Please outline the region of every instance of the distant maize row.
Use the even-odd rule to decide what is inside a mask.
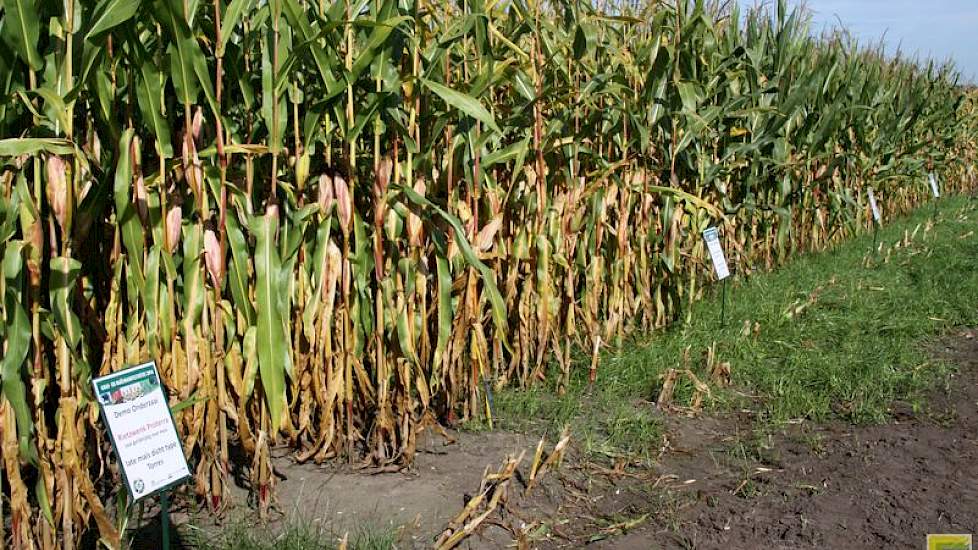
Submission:
[[[977,112],[950,67],[923,66],[855,47],[843,34],[811,39],[805,16],[779,6],[775,13],[731,14],[705,2],[651,3],[641,9],[603,13],[586,0],[433,3],[420,0],[99,0],[0,0],[0,218],[2,394],[0,401],[0,539],[17,548],[74,548],[96,538],[118,547],[126,522],[118,472],[90,390],[90,378],[150,357],[159,361],[200,499],[216,510],[226,507],[232,455],[241,456],[259,507],[267,508],[274,484],[268,449],[287,444],[301,461],[342,457],[378,465],[411,461],[420,429],[485,415],[486,388],[571,376],[573,348],[593,352],[634,330],[649,330],[685,316],[709,278],[699,231],[715,223],[739,272],[773,267],[792,255],[847,237],[870,223],[864,188],[873,184],[887,214],[905,211],[928,199],[927,171],[937,172],[947,193],[975,188]]]

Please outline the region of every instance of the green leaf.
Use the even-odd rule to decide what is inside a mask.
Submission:
[[[580,60],[587,51],[587,39],[583,29],[581,26],[577,26],[573,44],[573,52],[575,60]]]
[[[173,41],[169,46],[170,70],[177,95],[181,104],[188,105],[194,104],[199,93],[198,80],[195,70],[194,49],[202,56],[197,45],[196,40],[182,15],[178,15],[166,0],[157,0],[155,7],[158,17],[172,35]]]
[[[387,19],[375,24],[366,45],[362,50],[359,56],[353,64],[349,73],[345,75],[348,81],[355,82],[362,72],[369,66],[376,56],[376,50],[384,45],[392,31],[400,24],[410,20],[410,17],[404,16]]]
[[[95,9],[92,24],[86,35],[86,40],[93,41],[108,31],[132,18],[138,10],[141,0],[103,0]]]
[[[198,322],[203,311],[205,290],[201,261],[203,253],[203,233],[201,225],[197,223],[190,223],[183,226],[183,295],[184,301],[183,318],[186,337],[189,342],[190,333]]]
[[[36,49],[39,36],[39,22],[36,9],[33,0],[0,0],[0,4],[4,9],[4,19],[0,33],[0,37],[32,70],[37,71],[43,69],[42,60]]]
[[[26,244],[22,242],[7,243],[2,265],[3,275],[5,282],[5,291],[3,296],[6,344],[6,350],[0,362],[0,378],[3,394],[14,410],[21,455],[27,457],[33,454],[32,447],[29,442],[33,431],[33,424],[31,412],[27,402],[27,390],[22,378],[21,369],[27,357],[31,341],[31,326],[26,312],[18,297],[24,294],[23,281],[25,271],[23,253]]]
[[[529,136],[510,145],[505,148],[495,151],[482,157],[482,165],[484,169],[499,163],[507,163],[515,159],[525,156],[528,150],[529,144],[531,138]]]
[[[196,390],[185,399],[171,406],[170,410],[173,415],[181,411],[197,404],[207,402],[210,398],[200,395],[200,390]]]
[[[267,213],[263,216],[252,218],[251,229],[256,239],[255,263],[257,279],[257,311],[258,315],[256,341],[261,379],[271,419],[272,431],[277,431],[280,426],[285,405],[285,372],[290,369],[291,360],[287,349],[279,287],[281,267],[281,262],[275,240],[275,235],[278,224],[278,216],[274,213]]]
[[[57,138],[11,138],[0,140],[0,157],[6,156],[15,157],[23,155],[32,155],[42,151],[50,153],[63,155],[72,154],[76,151],[73,146],[68,140]]]
[[[249,277],[250,251],[246,240],[235,215],[231,214],[226,217],[226,227],[227,243],[231,253],[231,258],[228,281],[234,301],[239,311],[244,317],[248,325],[254,325],[256,321],[254,307],[249,297]]]
[[[420,363],[415,347],[415,336],[409,321],[408,311],[402,307],[397,313],[396,326],[398,338],[397,339],[401,352],[412,364],[417,365]],[[376,322],[382,325],[384,320],[379,318]],[[389,279],[384,283],[391,285]],[[406,258],[401,261],[411,261]]]
[[[221,116],[221,112],[217,104],[214,88],[210,75],[208,63],[196,39],[192,37],[183,43],[183,47],[186,49],[199,85],[204,93],[205,99],[215,118]]]
[[[695,114],[697,111],[697,106],[701,100],[702,94],[700,93],[696,84],[689,82],[678,82],[676,86],[682,102],[683,109],[687,115]]]
[[[131,128],[125,131],[120,138],[117,151],[118,157],[114,179],[114,201],[116,209],[117,222],[121,228],[122,240],[127,252],[127,273],[141,295],[144,291],[143,259],[144,249],[144,239],[143,228],[137,214],[135,206],[132,202],[130,193],[132,188],[132,162],[130,145],[135,131]],[[139,295],[130,295],[129,299],[131,304],[137,304]]]
[[[102,59],[103,46],[89,42],[83,42],[81,60],[80,66],[76,68],[77,74],[74,87],[70,90],[64,96],[65,101],[69,103],[75,101],[80,93],[88,89],[90,83],[89,79],[96,62]]]
[[[169,125],[162,115],[162,107],[163,91],[167,76],[157,69],[152,60],[147,57],[141,66],[136,88],[138,105],[144,122],[151,130],[156,138],[157,147],[164,158],[173,158],[172,142]]]
[[[280,94],[275,88],[272,51],[273,45],[272,36],[261,39],[261,54],[262,72],[261,76],[262,86],[262,113],[268,133],[268,144],[270,152],[277,154],[282,148],[282,143],[284,116],[287,112],[285,108],[284,94]],[[274,103],[278,103],[278,109],[273,109]]]
[[[55,524],[49,498],[43,476],[38,476],[35,486],[35,493],[37,497],[38,504],[45,518],[51,527],[55,527]]]
[[[254,392],[254,385],[257,378],[259,361],[256,346],[256,341],[257,329],[254,325],[247,327],[243,340],[243,353],[245,360],[246,368],[243,380],[245,387],[243,396],[246,402]]]
[[[62,128],[66,128],[69,124],[68,113],[64,100],[53,90],[47,87],[40,87],[25,93],[33,93],[43,98],[46,108],[43,110],[48,114],[48,118],[53,123],[60,123]],[[50,114],[53,113],[53,118]]]
[[[311,54],[318,73],[327,90],[327,96],[340,91],[342,87],[333,75],[332,68],[334,58],[328,55],[324,49],[318,44],[317,36],[309,22],[303,9],[295,0],[283,0],[283,12],[291,27],[302,43],[295,49],[308,48]],[[335,7],[342,8],[342,4],[335,4]]]
[[[223,56],[227,44],[243,14],[249,12],[255,1],[256,0],[232,0],[225,10],[223,14],[221,25],[222,36],[216,52],[216,56]]]
[[[424,85],[451,106],[476,119],[482,122],[498,133],[502,133],[492,116],[482,105],[477,99],[435,82],[422,78],[421,80]]]
[[[80,320],[72,309],[73,296],[76,283],[82,264],[76,259],[65,257],[57,257],[50,260],[51,274],[50,285],[52,297],[52,308],[58,328],[73,351],[77,349],[82,337]]]

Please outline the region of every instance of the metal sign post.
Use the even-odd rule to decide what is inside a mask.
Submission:
[[[169,550],[169,491],[191,476],[164,388],[155,362],[151,361],[104,376],[92,379],[92,386],[127,489],[133,503],[159,493],[162,548]]]
[[[878,233],[881,220],[881,213],[877,202],[875,196],[873,188],[869,187],[867,190],[873,217],[873,246],[874,254],[878,254]]]
[[[713,264],[715,273],[717,277],[722,283],[722,289],[720,326],[722,329],[725,325],[725,312],[727,281],[726,280],[730,275],[728,266],[719,240],[718,231],[716,227],[711,227],[702,232]]]

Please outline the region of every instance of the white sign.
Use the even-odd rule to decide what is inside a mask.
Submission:
[[[940,194],[938,181],[935,175],[931,172],[929,175],[929,181],[934,198],[939,198]]]
[[[723,280],[729,276],[729,269],[719,241],[718,232],[715,227],[710,227],[703,232],[703,236],[708,248],[718,280]]]
[[[870,186],[868,189],[868,195],[871,207],[874,220],[878,223],[880,223],[881,215],[873,190]]]
[[[159,376],[155,362],[148,362],[99,378],[93,378],[92,383],[106,423],[130,493],[135,501],[190,477],[190,473]]]

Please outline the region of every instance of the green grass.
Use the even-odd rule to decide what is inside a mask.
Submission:
[[[277,526],[262,526],[253,521],[236,521],[221,527],[219,532],[207,533],[196,529],[192,535],[191,547],[203,550],[332,550],[337,548],[344,533],[338,533],[319,524],[291,518],[285,524]],[[392,530],[376,530],[371,527],[363,527],[348,534],[348,550],[388,550],[396,546],[396,533]]]
[[[661,424],[652,404],[658,396],[659,376],[669,368],[681,367],[683,350],[689,345],[693,370],[703,380],[703,353],[716,341],[718,360],[731,362],[733,385],[730,390],[714,391],[706,406],[716,411],[751,409],[760,422],[776,424],[795,419],[822,421],[835,417],[856,423],[885,421],[889,403],[902,399],[920,407],[925,391],[946,374],[949,367],[929,359],[925,342],[955,326],[978,325],[978,204],[966,197],[942,198],[933,228],[924,231],[935,212],[928,205],[907,217],[889,221],[878,233],[884,250],[878,257],[871,252],[873,238],[870,232],[841,244],[832,250],[798,257],[778,270],[732,281],[728,290],[726,328],[719,328],[720,294],[717,287],[693,308],[692,322],[634,340],[602,358],[595,385],[588,385],[586,368],[578,368],[566,394],[557,397],[550,387],[506,391],[496,397],[498,422],[503,428],[555,432],[568,423],[589,453],[652,456],[660,442]],[[791,306],[808,301],[811,293],[821,286],[817,300],[793,318],[784,314]],[[677,387],[675,404],[688,404],[692,388],[687,382]],[[741,335],[746,320],[760,325],[757,337]],[[920,225],[910,246],[893,246]]]

